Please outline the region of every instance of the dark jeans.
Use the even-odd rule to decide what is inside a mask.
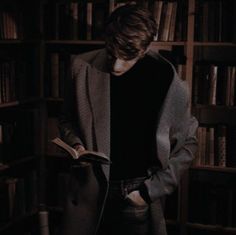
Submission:
[[[148,204],[142,206],[138,206],[134,204],[125,198],[127,194],[137,189],[142,183],[145,179],[144,177],[129,180],[115,181],[110,182],[108,197],[106,203],[104,211],[103,216],[98,234],[101,235],[126,235],[124,234],[133,235],[145,235],[149,234],[150,226],[149,212],[149,208]]]

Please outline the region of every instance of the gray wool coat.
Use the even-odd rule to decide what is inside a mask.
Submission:
[[[173,65],[155,51],[150,49],[149,55],[168,65],[174,76],[166,96],[160,113],[157,121],[158,125],[156,131],[156,156],[162,165],[158,169],[154,166],[149,169],[151,176],[145,182],[152,202],[150,206],[152,227],[152,235],[166,235],[166,227],[161,204],[161,198],[168,194],[172,193],[178,184],[184,171],[189,168],[197,148],[197,141],[195,135],[198,124],[197,120],[190,114],[190,97],[186,82],[179,79]],[[110,76],[106,67],[106,53],[105,49],[102,49],[82,54],[75,57],[72,64],[71,78],[66,89],[69,91],[66,97],[63,112],[59,120],[59,128],[61,136],[66,142],[72,146],[77,143],[82,144],[87,149],[103,152],[109,157],[110,153]],[[106,198],[107,191],[109,186],[109,165],[95,166],[85,166],[73,165],[71,173],[71,179],[69,183],[63,223],[63,234],[70,235],[85,235],[96,234]],[[157,76],[166,76],[157,72]]]

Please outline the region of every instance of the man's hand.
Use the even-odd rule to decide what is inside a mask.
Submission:
[[[79,154],[84,151],[85,151],[85,148],[80,144],[76,144],[74,147]]]
[[[141,196],[139,191],[138,190],[134,190],[136,191],[133,191],[127,195],[126,199],[127,199],[133,204],[139,206],[146,206],[147,204],[143,198]]]

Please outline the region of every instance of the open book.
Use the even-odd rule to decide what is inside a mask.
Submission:
[[[54,139],[51,141],[61,148],[66,151],[71,155],[73,159],[78,159],[82,161],[93,162],[95,162],[105,164],[110,164],[110,160],[108,158],[104,153],[100,152],[85,150],[80,152],[80,153],[75,149],[69,145],[59,138],[58,137]]]

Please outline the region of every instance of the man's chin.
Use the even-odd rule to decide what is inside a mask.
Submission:
[[[111,73],[116,76],[120,76],[125,72],[118,72],[112,71]]]

